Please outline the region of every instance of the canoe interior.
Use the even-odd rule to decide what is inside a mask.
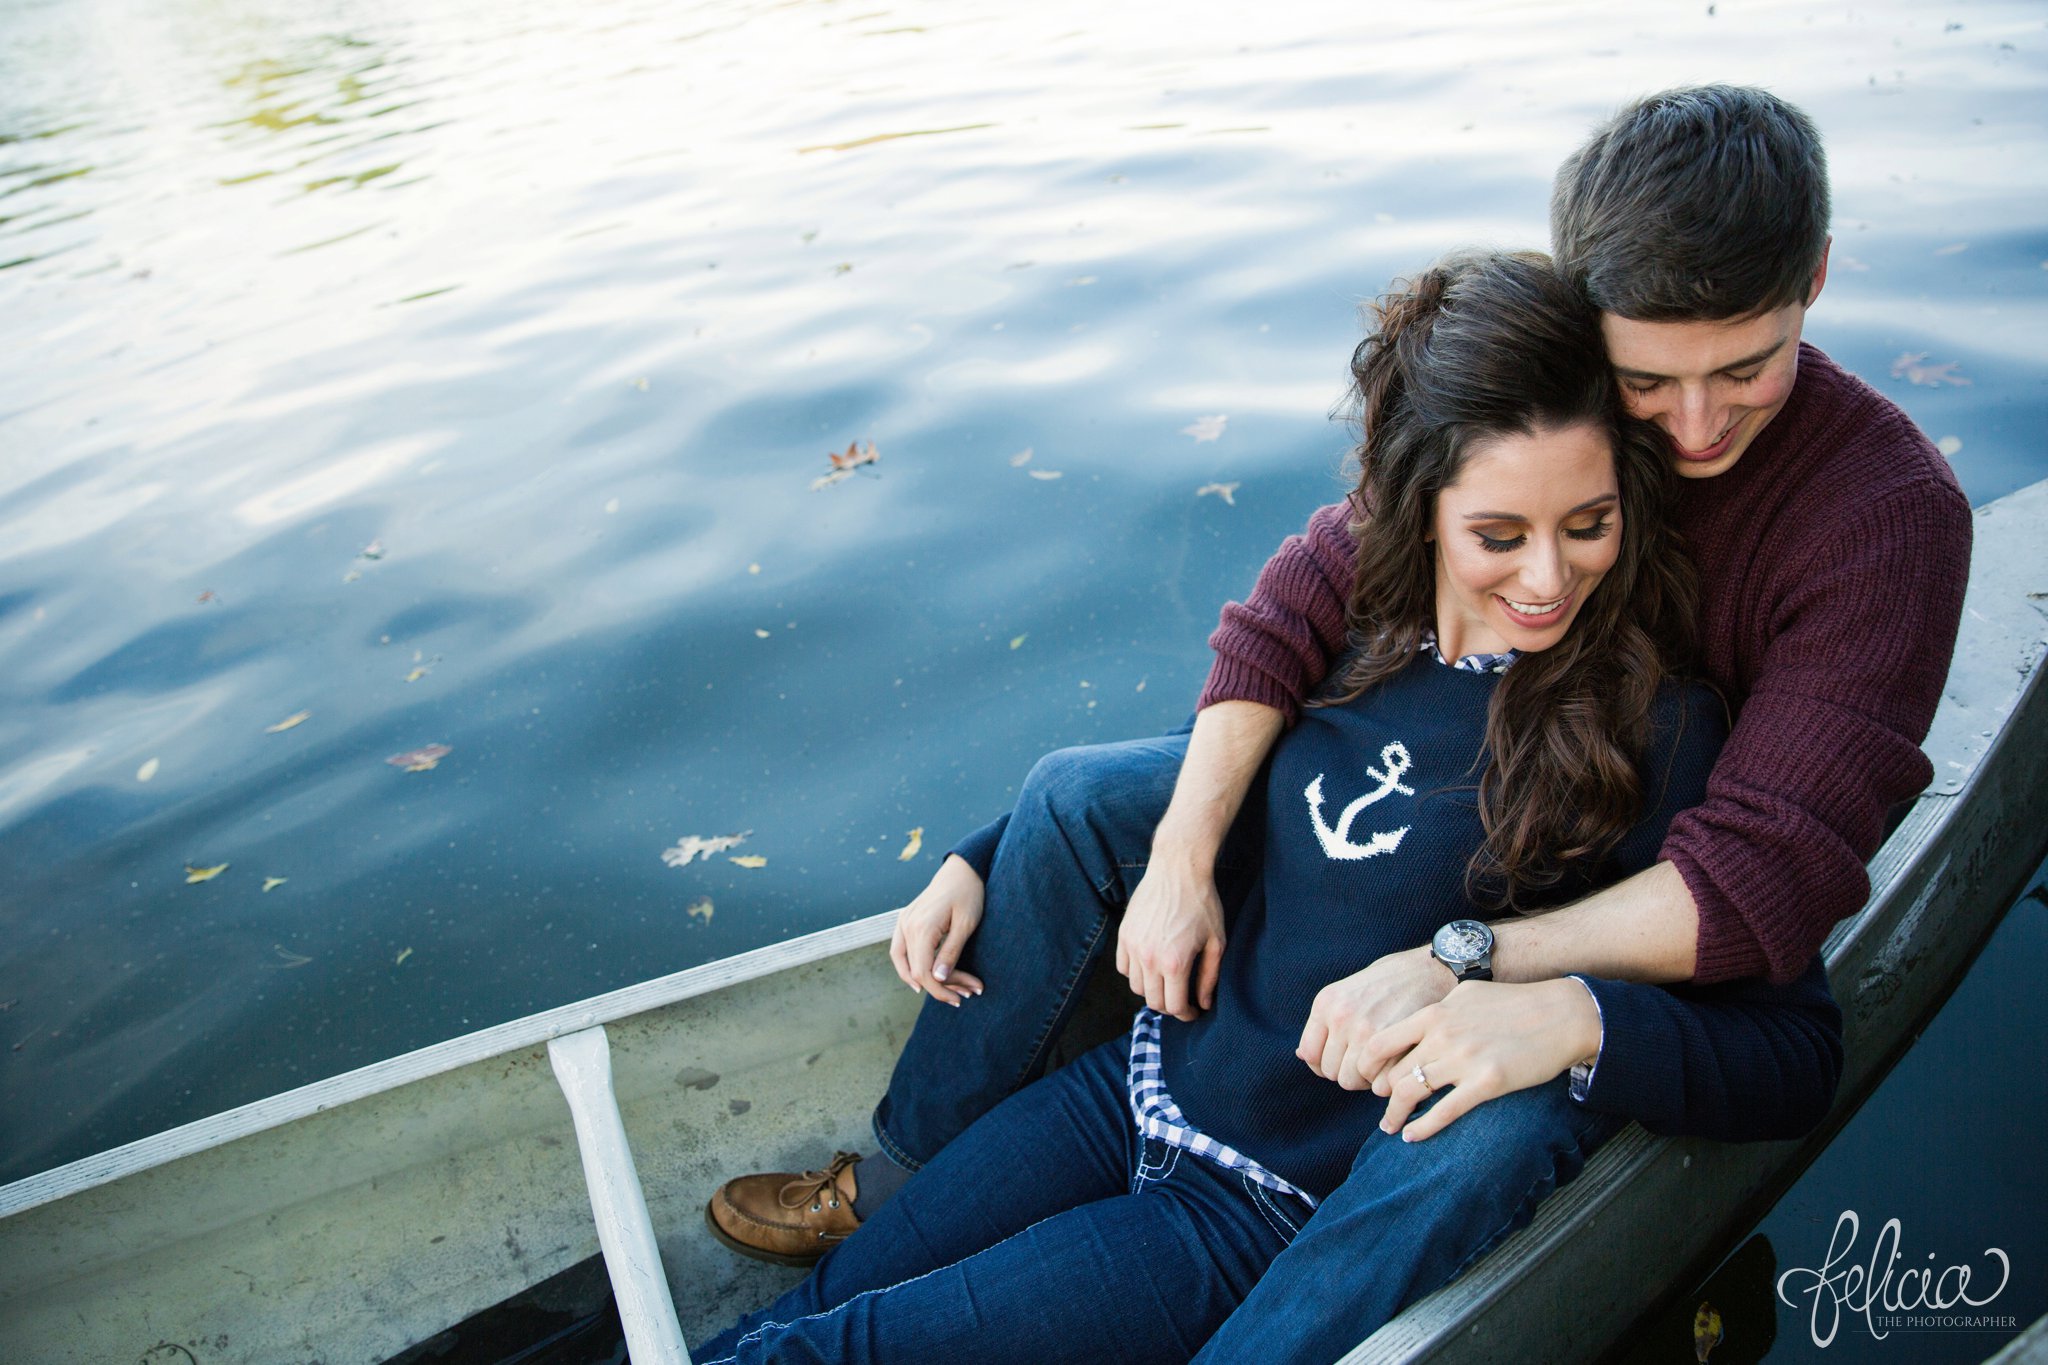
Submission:
[[[718,1181],[738,1171],[812,1165],[835,1146],[866,1150],[868,1114],[921,1001],[895,981],[883,946],[894,916],[877,916],[429,1048],[0,1188],[0,1358],[12,1363],[190,1359],[194,1365],[378,1362],[593,1255],[598,1248],[567,1109],[548,1068],[546,1039],[602,1021],[609,1032],[619,1098],[687,1341],[776,1294],[796,1273],[733,1258],[702,1232],[701,1205]],[[1847,1016],[1850,1053],[1836,1120],[1852,1112],[1887,1070],[1906,1032],[1944,996],[2041,855],[2048,836],[2048,772],[2039,762],[2048,702],[2035,668],[2048,644],[2048,576],[2030,540],[2048,514],[2048,481],[1980,510],[1971,595],[1948,697],[1927,744],[1938,778],[1873,863],[1873,901],[1829,941],[1831,975]],[[1805,1166],[1823,1141],[1736,1146],[1655,1139],[1631,1127],[1486,1261],[1364,1342],[1346,1361],[1589,1358],[1657,1303],[1673,1273],[1734,1234],[1756,1199]],[[1127,1020],[1128,998],[1106,989],[1067,1043],[1070,1054]]]

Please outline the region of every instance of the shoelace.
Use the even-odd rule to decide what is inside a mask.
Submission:
[[[836,1208],[840,1202],[840,1191],[836,1176],[863,1158],[857,1154],[842,1151],[837,1153],[828,1168],[822,1171],[814,1170],[806,1171],[787,1182],[778,1193],[778,1202],[785,1208],[794,1210],[809,1202],[812,1212],[821,1211],[823,1196],[829,1186],[832,1193],[832,1206]]]

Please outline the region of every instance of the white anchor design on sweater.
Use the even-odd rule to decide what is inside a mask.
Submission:
[[[1377,780],[1380,785],[1345,806],[1334,829],[1325,821],[1323,814],[1322,774],[1318,773],[1305,790],[1314,830],[1326,855],[1334,860],[1360,860],[1396,850],[1410,826],[1372,834],[1366,843],[1355,843],[1350,838],[1353,823],[1365,808],[1396,792],[1413,796],[1414,790],[1399,780],[1411,766],[1412,760],[1404,745],[1393,741],[1383,747],[1379,756],[1386,769],[1367,767],[1367,775]]]

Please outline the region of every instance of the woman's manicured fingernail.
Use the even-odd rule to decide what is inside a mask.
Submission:
[[[934,969],[933,974],[935,978],[942,982],[948,979],[949,969],[946,964],[940,963]]]

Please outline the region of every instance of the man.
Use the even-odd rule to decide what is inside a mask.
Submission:
[[[1568,908],[1492,926],[1490,973],[1500,981],[1539,981],[1574,974],[1640,983],[1788,982],[1808,966],[1833,923],[1860,907],[1889,814],[1932,777],[1920,749],[1947,674],[1969,562],[1969,506],[1945,463],[1900,410],[1799,340],[1827,278],[1828,190],[1819,136],[1803,114],[1762,91],[1716,86],[1656,95],[1619,112],[1559,169],[1551,227],[1557,263],[1602,311],[1604,337],[1629,409],[1663,429],[1683,485],[1676,514],[1700,567],[1702,667],[1738,712],[1702,805],[1676,819],[1656,865]],[[893,950],[904,978],[953,1010],[926,1008],[875,1118],[886,1161],[832,1167],[837,1222],[773,1213],[790,1176],[750,1176],[721,1189],[710,1211],[719,1232],[745,1249],[829,1244],[966,1124],[1038,1072],[1120,902],[1116,966],[1153,1008],[1185,1018],[1212,1006],[1234,865],[1231,831],[1264,757],[1343,647],[1356,509],[1325,507],[1273,557],[1245,603],[1228,605],[1211,643],[1218,655],[1188,735],[1056,754],[1027,781],[1020,842],[1000,822],[963,843],[903,916]],[[1493,1098],[1474,1086],[1447,1091],[1394,1139],[1368,1141],[1344,1186],[1320,1207],[1201,1358],[1330,1360],[1410,1300],[1445,1282],[1520,1222],[1619,1125],[1601,1119],[1598,1066],[1591,1079]],[[1329,1081],[1390,1095],[1389,1125],[1429,1098],[1426,1078],[1393,1071],[1417,1036],[1462,1009],[1456,968],[1428,947],[1391,955],[1321,991],[1303,1028],[1299,1055]],[[1057,989],[1032,990],[1014,965],[987,996],[972,964],[1031,962]],[[981,926],[983,882],[1000,913]]]

